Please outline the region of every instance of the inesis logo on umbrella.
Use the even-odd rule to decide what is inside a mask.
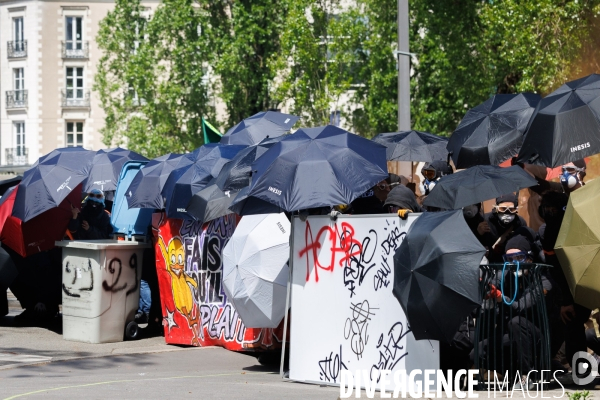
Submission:
[[[279,189],[269,186],[268,189],[268,191],[272,192],[277,195],[281,195],[282,191]]]
[[[580,151],[585,149],[591,147],[590,143],[588,142],[583,144],[582,144],[572,147],[571,148],[571,152]]]
[[[70,190],[71,191],[72,189],[68,186],[71,178],[71,176],[70,176],[58,187],[57,192],[58,192],[63,189],[66,188]]]

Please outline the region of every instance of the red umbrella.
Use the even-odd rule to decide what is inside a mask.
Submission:
[[[17,192],[18,186],[5,194],[0,205],[0,241],[19,254],[24,257],[30,256],[39,252],[51,249],[55,246],[55,242],[64,238],[69,222],[72,217],[71,205],[81,208],[81,183],[56,207],[48,210],[26,222],[24,222],[18,218],[11,215]]]

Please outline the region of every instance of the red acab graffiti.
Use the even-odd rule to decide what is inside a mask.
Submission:
[[[310,276],[311,256],[314,266],[315,278],[315,282],[319,281],[318,269],[332,272],[336,263],[336,259],[340,258],[337,264],[341,267],[347,264],[353,257],[360,256],[362,249],[362,243],[354,238],[355,230],[353,226],[348,222],[336,223],[334,227],[324,226],[319,230],[315,239],[309,221],[306,221],[305,236],[305,247],[299,251],[298,256],[301,258],[306,256],[307,273],[306,274],[306,282],[310,282]],[[323,262],[319,258],[319,252],[327,242],[330,247],[329,249],[331,253],[329,259]]]

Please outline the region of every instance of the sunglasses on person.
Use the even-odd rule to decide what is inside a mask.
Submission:
[[[436,171],[434,170],[423,170],[422,172],[424,176],[425,177],[429,180],[430,180],[434,179],[436,175]]]
[[[503,260],[508,263],[514,263],[518,262],[521,263],[525,263],[527,260],[529,256],[526,252],[519,252],[515,253],[507,254],[503,255]]]
[[[395,186],[396,186],[400,183],[396,182],[393,182],[395,183],[388,184],[386,183],[377,185],[377,187],[381,190],[388,190]]]
[[[102,194],[89,193],[88,196],[88,197],[92,198],[101,199],[104,197]]]
[[[562,166],[562,171],[564,172],[562,173],[567,172],[572,175],[573,175],[576,173],[581,171],[581,168],[576,167],[572,166]]]
[[[500,213],[504,213],[508,212],[514,214],[516,214],[518,211],[518,207],[511,206],[505,207],[507,206],[495,206],[495,209]]]

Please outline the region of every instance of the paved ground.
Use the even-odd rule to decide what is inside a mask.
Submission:
[[[60,334],[60,323],[53,325],[52,329],[29,327],[13,327],[13,318],[19,311],[13,304],[9,316],[0,318],[0,399],[80,399],[160,399],[183,398],[212,399],[338,399],[339,388],[305,384],[283,380],[279,375],[279,367],[262,367],[254,357],[225,350],[221,348],[195,348],[166,345],[162,337],[147,338],[136,341],[107,344],[89,344],[65,341]],[[543,393],[545,397],[561,397],[561,389]],[[516,392],[511,398],[524,398],[520,392]],[[480,391],[480,398],[488,398],[487,393]],[[595,397],[600,399],[600,392],[594,391]],[[363,391],[361,398],[367,398]],[[506,398],[505,394],[496,397]]]

